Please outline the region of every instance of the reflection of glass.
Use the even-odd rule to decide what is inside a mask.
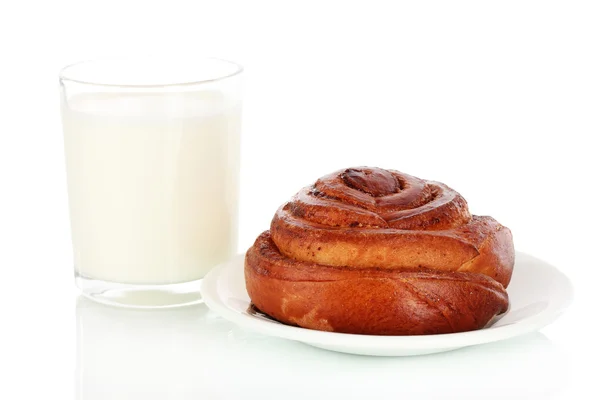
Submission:
[[[131,400],[196,399],[215,398],[209,396],[198,397],[198,393],[208,393],[217,376],[212,374],[210,365],[220,354],[215,354],[217,342],[226,343],[231,325],[210,315],[204,305],[158,310],[138,310],[105,306],[80,297],[77,303],[77,400]],[[223,376],[220,383],[225,384],[228,378]]]
[[[138,310],[108,307],[80,297],[77,304],[77,386],[78,400],[243,399],[371,398],[374,393],[387,394],[389,398],[499,399],[520,398],[556,393],[565,385],[566,367],[565,356],[540,332],[511,340],[426,356],[389,358],[357,356],[320,350],[300,343],[272,338],[244,331],[208,311],[204,305],[164,310]]]
[[[241,67],[234,63],[212,59],[148,59],[99,60],[71,65],[62,70],[60,75],[63,124],[74,259],[77,284],[85,294],[101,301],[139,306],[167,306],[198,301],[198,281],[214,266],[230,258],[236,252],[241,98]]]

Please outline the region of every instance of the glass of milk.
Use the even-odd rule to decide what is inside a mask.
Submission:
[[[65,67],[60,74],[61,103],[76,284],[85,295],[100,302],[137,307],[167,307],[200,302],[199,287],[201,280],[212,267],[227,260],[236,252],[237,242],[238,195],[242,67],[234,63],[216,59],[187,59],[124,58],[84,62]]]

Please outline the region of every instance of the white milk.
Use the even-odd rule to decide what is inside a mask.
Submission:
[[[239,164],[240,114],[239,103],[229,101],[217,92],[191,92],[171,94],[97,93],[76,95],[63,105],[63,121],[75,270],[86,278],[133,284],[164,284],[185,282],[202,278],[210,268],[230,257],[236,250]]]

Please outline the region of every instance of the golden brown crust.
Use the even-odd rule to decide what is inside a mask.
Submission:
[[[351,168],[322,177],[312,186],[303,189],[276,212],[269,231],[261,235],[246,255],[246,281],[249,294],[256,306],[266,313],[283,322],[310,328],[343,332],[381,334],[413,334],[455,332],[482,328],[494,315],[506,311],[508,299],[504,289],[509,283],[514,262],[514,250],[510,231],[490,217],[471,216],[466,201],[457,192],[440,183],[422,180],[400,172],[371,168]]]
[[[461,272],[417,271],[385,269],[357,269],[346,267],[333,267],[293,260],[281,255],[267,231],[260,235],[253,246],[247,252],[245,262],[245,276],[248,293],[256,307],[267,314],[284,323],[314,329],[348,333],[386,335],[403,335],[434,334],[465,331],[482,328],[496,315],[505,312],[508,307],[508,297],[502,285],[485,275]]]

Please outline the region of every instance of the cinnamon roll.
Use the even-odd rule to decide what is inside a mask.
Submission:
[[[511,232],[492,218],[471,215],[465,200],[461,195],[444,184],[420,179],[397,171],[363,167],[345,169],[318,179],[315,184],[304,188],[276,212],[269,230],[260,235],[245,256],[245,275],[247,290],[254,305],[263,312],[284,323],[311,329],[348,333],[382,335],[412,335],[460,332],[483,328],[495,316],[506,311],[509,303],[506,288],[510,282],[514,261],[514,250]]]

